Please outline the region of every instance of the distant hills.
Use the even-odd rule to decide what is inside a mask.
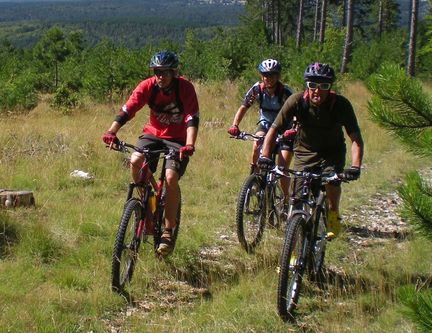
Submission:
[[[7,39],[17,46],[22,47],[31,47],[52,25],[57,25],[65,31],[81,30],[87,42],[92,45],[104,38],[108,38],[129,47],[139,47],[147,43],[167,39],[183,43],[186,29],[191,29],[201,38],[211,37],[216,27],[230,27],[238,24],[240,15],[244,13],[244,6],[245,0],[0,0],[0,39]],[[398,0],[401,10],[400,25],[407,26],[409,17],[410,5],[411,0]],[[424,16],[428,8],[427,0],[420,0],[420,17]]]
[[[79,30],[83,31],[88,44],[93,44],[105,37],[129,47],[138,47],[146,43],[163,39],[169,39],[181,42],[184,38],[186,29],[193,29],[200,37],[210,35],[215,27],[232,26],[237,24],[239,16],[243,13],[244,7],[239,1],[222,1],[214,3],[208,3],[202,0],[55,0],[17,0],[6,2],[0,2],[0,39],[7,38],[15,45],[23,47],[32,46],[49,27],[57,25],[66,31]]]

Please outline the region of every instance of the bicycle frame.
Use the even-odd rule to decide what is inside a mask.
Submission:
[[[128,153],[130,148],[144,155],[144,162],[141,167],[139,181],[136,183],[129,183],[127,194],[127,199],[124,205],[115,240],[111,266],[112,272],[111,286],[113,291],[119,292],[123,292],[126,284],[131,282],[135,266],[137,262],[139,249],[142,242],[148,243],[153,246],[153,251],[158,259],[162,259],[164,256],[158,252],[158,247],[161,241],[162,232],[164,228],[165,204],[165,196],[166,188],[164,184],[166,179],[165,173],[167,160],[171,158],[178,158],[178,152],[171,148],[155,150],[151,150],[147,148],[141,148],[122,142],[117,142],[112,149],[126,153]],[[161,167],[159,180],[156,182],[153,174],[149,168],[149,162],[159,158],[163,158],[163,162]],[[181,200],[177,209],[176,226],[172,231],[173,247],[177,238],[180,222]],[[153,243],[147,238],[151,235],[153,239]]]
[[[162,191],[165,181],[165,175],[167,159],[174,156],[177,157],[178,153],[174,149],[168,148],[156,150],[150,150],[146,148],[142,149],[133,145],[120,141],[114,149],[123,152],[129,152],[128,147],[144,155],[144,162],[140,169],[140,179],[138,183],[130,182],[128,186],[126,201],[126,203],[133,198],[135,189],[137,189],[138,196],[142,205],[142,216],[147,210],[147,214],[149,214],[147,207],[149,198],[153,191],[156,198],[156,208],[152,216],[147,216],[149,218],[151,218],[154,226],[153,235],[159,239],[162,233],[163,217],[165,203],[162,197]],[[149,162],[156,157],[163,159],[158,181],[155,180],[154,175],[149,168]],[[140,222],[137,231],[136,238],[143,234],[144,224],[147,217],[143,215],[143,218]]]

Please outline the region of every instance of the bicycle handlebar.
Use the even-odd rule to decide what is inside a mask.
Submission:
[[[179,151],[173,148],[164,148],[155,150],[147,148],[141,148],[123,141],[118,140],[117,142],[113,142],[113,144],[109,145],[106,146],[106,147],[116,151],[124,152],[125,153],[129,152],[129,147],[137,152],[144,154],[145,156],[161,154],[162,153],[166,157],[171,157],[178,158],[179,156]]]
[[[242,131],[244,132],[240,132],[239,135],[235,136],[230,136],[230,138],[242,140],[247,141],[245,140],[258,141],[263,141],[265,137],[265,135],[258,135],[249,133]],[[287,140],[282,134],[278,134],[276,141],[278,143],[282,141]]]
[[[323,184],[335,181],[350,182],[346,178],[344,173],[337,173],[333,172],[327,173],[316,173],[309,171],[297,171],[290,169],[281,169],[277,164],[274,168],[269,171],[270,172],[280,176],[290,178],[294,175],[294,178],[310,178],[316,180],[320,179]]]
[[[241,132],[236,136],[230,136],[230,138],[241,140],[245,140],[257,141],[264,140],[264,135],[261,136],[245,132]]]

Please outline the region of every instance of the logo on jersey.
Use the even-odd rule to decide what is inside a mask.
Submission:
[[[167,105],[158,107],[157,110],[153,110],[153,114],[156,120],[162,124],[166,125],[175,124],[179,124],[182,122],[183,118],[183,113],[180,111],[175,102],[172,102],[168,104]]]

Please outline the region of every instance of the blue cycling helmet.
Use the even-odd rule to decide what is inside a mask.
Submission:
[[[166,51],[160,51],[155,54],[151,59],[149,67],[153,69],[177,69],[178,65],[178,60],[177,56],[174,52]]]
[[[258,65],[258,70],[261,74],[272,73],[280,73],[282,68],[281,64],[276,60],[272,59],[267,59],[263,61]]]
[[[305,70],[304,75],[304,80],[307,81],[316,81],[333,83],[336,79],[334,70],[333,69],[329,64],[316,62],[316,63],[309,64]]]

